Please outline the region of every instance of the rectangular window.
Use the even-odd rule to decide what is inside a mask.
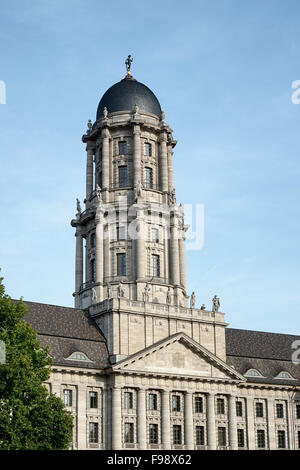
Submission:
[[[152,255],[152,276],[155,277],[160,277],[160,259],[159,255]]]
[[[126,233],[125,226],[118,226],[117,229],[117,240],[119,241],[126,240]]]
[[[118,145],[119,149],[119,155],[126,155],[127,153],[127,142],[125,141],[119,141]]]
[[[152,188],[153,186],[153,172],[152,168],[146,167],[145,166],[144,173],[144,187],[147,188]]]
[[[92,247],[93,249],[96,245],[96,235],[94,231],[91,235],[90,240],[91,249]]]
[[[89,443],[98,443],[99,441],[99,427],[98,423],[94,422],[90,422],[89,425]]]
[[[256,406],[256,417],[263,417],[264,415],[263,403],[261,402],[257,402],[255,406]]]
[[[237,429],[238,446],[238,448],[243,448],[245,447],[244,430],[245,429]]]
[[[217,414],[225,414],[225,403],[223,398],[217,398]]]
[[[151,241],[157,243],[159,242],[159,230],[156,228],[151,228]]]
[[[127,409],[132,409],[133,407],[133,393],[131,392],[124,392],[124,408]]]
[[[201,446],[205,445],[205,437],[204,426],[196,426],[196,445],[201,445]]]
[[[265,431],[260,429],[261,430],[257,430],[257,447],[260,448],[265,448]]]
[[[173,444],[178,445],[182,444],[182,434],[181,425],[173,425]]]
[[[296,418],[299,419],[300,419],[300,404],[296,404]]]
[[[128,185],[128,173],[127,166],[119,166],[118,170],[119,172],[119,187],[127,187]]]
[[[117,254],[117,276],[126,276],[126,254],[124,253],[121,253]]]
[[[63,399],[65,406],[72,406],[72,390],[68,389],[64,389],[63,392]]]
[[[158,444],[158,425],[156,424],[150,424],[149,427],[149,443],[152,444]]]
[[[157,394],[153,393],[149,393],[149,410],[157,410]]]
[[[100,187],[101,189],[102,187],[102,170],[99,174],[98,179],[98,184]]]
[[[147,156],[151,156],[152,154],[152,148],[151,144],[146,142],[145,144],[144,142],[144,155]]]
[[[276,417],[279,418],[283,418],[284,416],[284,408],[282,403],[277,403],[276,406]]]
[[[134,441],[134,424],[132,423],[124,423],[125,427],[124,431],[124,439],[125,443],[133,443]]]
[[[298,443],[297,441],[298,447],[300,450],[300,431],[297,431],[297,439]]]
[[[180,400],[180,396],[178,395],[172,395],[172,411],[180,411],[181,407]]]
[[[278,430],[277,434],[278,444],[278,448],[282,449],[286,448],[286,444],[285,431],[283,430]]]
[[[243,416],[243,408],[242,403],[241,401],[237,401],[236,404],[236,416],[241,417]]]
[[[96,263],[95,259],[92,259],[90,262],[90,278],[92,282],[95,282],[96,280]]]
[[[218,427],[218,445],[222,447],[226,446],[226,428],[224,427]]]
[[[203,413],[203,398],[198,396],[196,396],[195,399],[195,412],[198,413]]]
[[[90,408],[98,408],[98,393],[93,391],[90,391],[89,394],[89,398]]]

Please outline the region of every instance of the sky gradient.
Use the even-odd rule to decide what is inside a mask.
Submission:
[[[200,251],[187,251],[187,292],[196,292],[196,305],[206,304],[209,309],[213,295],[220,296],[221,308],[230,327],[266,331],[300,334],[299,247],[300,224],[299,203],[300,152],[299,129],[300,106],[292,103],[292,82],[300,78],[300,4],[298,0],[272,1],[211,0],[182,2],[178,0],[113,2],[72,0],[56,1],[12,0],[8,2],[1,1],[0,38],[0,79],[6,83],[6,104],[0,104],[0,207],[1,211],[0,262],[7,293],[14,298],[73,307],[75,238],[70,222],[76,211],[76,198],[84,199],[86,153],[81,138],[89,118],[94,121],[99,101],[105,90],[125,76],[124,61],[128,54],[133,55],[132,74],[155,93],[178,142],[174,154],[174,177],[177,201],[186,204],[205,204],[204,246]]]

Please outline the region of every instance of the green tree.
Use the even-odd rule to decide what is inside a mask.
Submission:
[[[73,417],[64,407],[62,400],[55,395],[49,394],[43,383],[50,377],[50,367],[52,362],[47,349],[42,349],[37,340],[36,331],[23,319],[28,309],[22,301],[14,302],[6,295],[2,277],[0,280],[0,341],[4,342],[6,349],[6,356],[5,363],[0,365],[0,449],[13,449],[20,450],[27,449],[42,450],[67,449],[72,440]]]

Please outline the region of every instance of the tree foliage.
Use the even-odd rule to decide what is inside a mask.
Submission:
[[[0,278],[0,340],[4,342],[6,350],[6,359],[4,364],[0,364],[0,449],[13,449],[17,450],[28,449],[67,449],[72,439],[72,432],[73,420],[72,416],[64,407],[62,400],[55,395],[49,393],[43,384],[50,376],[50,368],[52,361],[47,349],[42,349],[37,340],[37,334],[30,324],[25,322],[24,317],[27,311],[27,307],[22,300],[15,302],[6,294],[2,278]]]

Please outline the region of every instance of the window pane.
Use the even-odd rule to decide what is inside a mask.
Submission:
[[[152,276],[155,277],[160,277],[160,259],[159,255],[152,255]]]
[[[242,402],[241,401],[237,401],[236,404],[236,416],[237,416],[241,417],[243,414]]]
[[[284,430],[279,430],[278,433],[278,448],[284,448],[286,447],[285,432]]]
[[[277,403],[276,406],[276,417],[278,418],[282,418],[284,417],[284,413],[283,404],[279,403]]]
[[[90,263],[90,277],[92,282],[95,282],[96,280],[96,264],[95,259],[92,259]]]
[[[98,443],[98,423],[92,422],[90,422],[89,425],[89,442],[92,443]]]
[[[182,442],[181,425],[173,425],[173,444],[181,444]]]
[[[117,275],[120,276],[126,276],[126,254],[124,253],[120,253],[122,254],[117,254]]]
[[[93,391],[91,391],[90,393],[89,391],[90,403],[90,408],[98,408],[98,393]]]
[[[172,398],[172,411],[180,411],[180,396],[178,395],[173,395]]]
[[[239,429],[237,430],[238,438],[238,446],[239,448],[243,448],[245,444],[244,441],[244,431],[243,429]]]
[[[72,390],[68,389],[64,389],[63,392],[63,399],[65,406],[72,406]]]
[[[128,186],[128,175],[127,166],[120,166],[119,169],[119,187],[124,187]]]
[[[145,143],[144,146],[144,155],[147,156],[151,156],[152,154],[152,147],[150,143]]]
[[[153,186],[153,173],[152,168],[145,167],[144,174],[144,186],[147,188],[152,188]]]
[[[221,446],[226,446],[226,428],[224,427],[218,427],[218,445]]]
[[[297,419],[300,419],[300,404],[297,404],[296,407],[296,415]]]
[[[196,445],[205,445],[205,441],[204,426],[196,426]]]
[[[263,430],[257,430],[257,444],[258,448],[265,448],[265,431]]]
[[[157,410],[157,395],[155,394],[150,393],[149,396],[149,409],[152,410]]]
[[[125,392],[124,395],[124,408],[128,409],[132,409],[133,407],[133,393],[131,392]]]
[[[203,398],[201,397],[197,397],[196,395],[195,400],[195,412],[198,413],[202,413],[203,411]]]
[[[90,243],[92,248],[95,247],[96,243],[96,234],[94,233],[92,233],[90,239]]]
[[[157,228],[152,228],[151,231],[151,241],[157,243],[159,242],[159,232]]]
[[[117,229],[117,238],[120,242],[120,240],[124,240],[126,239],[125,234],[125,226],[118,226]]]
[[[256,417],[263,417],[263,403],[259,402],[257,403],[256,404]]]
[[[217,414],[224,414],[225,412],[225,403],[223,398],[218,398],[217,401]]]
[[[125,443],[133,443],[134,441],[134,427],[133,423],[125,423],[124,438]]]
[[[120,155],[124,155],[127,154],[127,142],[125,141],[120,141],[119,144],[119,153]]]
[[[152,444],[157,444],[158,442],[158,425],[156,424],[150,424],[149,427],[149,443]]]

